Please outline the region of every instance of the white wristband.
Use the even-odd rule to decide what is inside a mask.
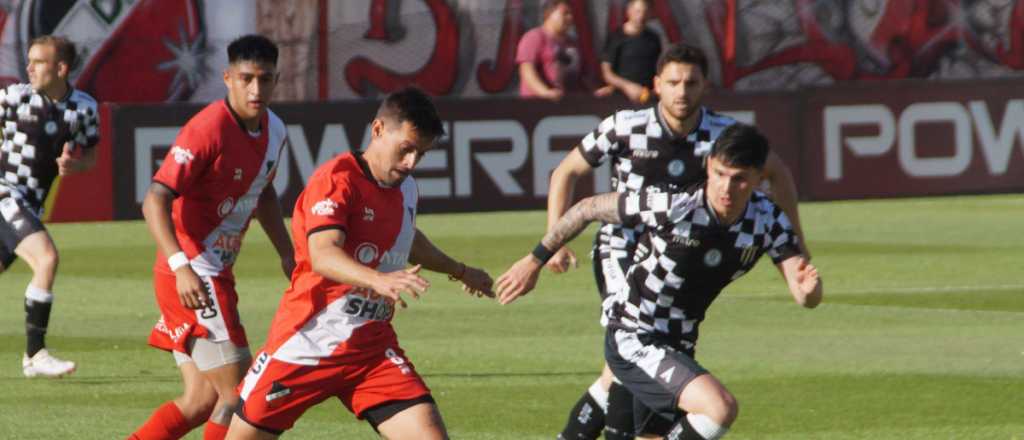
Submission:
[[[189,260],[185,253],[180,251],[170,256],[167,260],[167,263],[172,271],[176,271],[180,268],[185,266],[189,264]]]

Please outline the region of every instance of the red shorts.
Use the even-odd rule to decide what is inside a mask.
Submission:
[[[263,430],[279,434],[291,428],[299,417],[309,408],[331,397],[336,397],[360,419],[366,410],[388,402],[410,400],[429,395],[430,391],[400,347],[396,345],[384,348],[372,356],[363,357],[351,363],[311,365],[299,365],[282,361],[265,352],[259,354],[238,389],[243,402],[239,415],[250,424]]]
[[[238,298],[233,280],[225,277],[200,277],[206,284],[214,304],[202,309],[190,309],[181,304],[176,287],[176,278],[174,274],[154,270],[154,289],[161,316],[151,332],[148,343],[154,347],[169,351],[176,351],[188,354],[186,344],[189,337],[206,338],[217,342],[229,340],[238,347],[248,347],[247,339],[237,311]]]

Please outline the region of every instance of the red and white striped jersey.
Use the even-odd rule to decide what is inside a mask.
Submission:
[[[401,270],[406,267],[415,233],[415,218],[418,193],[414,179],[408,176],[398,187],[381,187],[372,177],[361,157],[348,152],[321,166],[312,176],[296,203],[292,221],[296,266],[289,289],[285,292],[271,327],[265,350],[276,358],[293,364],[310,365],[348,361],[376,352],[396,340],[390,321],[395,310],[390,300],[368,289],[338,283],[323,277],[312,270],[307,241],[309,234],[335,227],[345,232],[344,251],[361,263],[382,272]]]
[[[153,179],[178,193],[172,205],[172,217],[178,242],[191,261],[192,268],[201,276],[220,276],[234,279],[231,269],[240,250],[242,239],[252,217],[261,193],[273,180],[286,137],[286,130],[282,121],[269,109],[262,118],[260,133],[249,133],[234,114],[225,99],[212,103],[190,119],[182,129]],[[158,252],[154,270],[170,273],[165,257]]]

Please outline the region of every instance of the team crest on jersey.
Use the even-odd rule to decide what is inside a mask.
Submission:
[[[685,165],[683,161],[679,159],[675,159],[668,163],[667,170],[670,176],[677,177],[682,176],[685,170]]]
[[[180,164],[184,164],[193,160],[195,155],[188,149],[176,145],[171,148],[171,153],[176,163]]]
[[[334,214],[335,210],[339,205],[331,199],[327,198],[316,203],[311,209],[312,214],[322,216],[330,216]]]
[[[356,248],[355,253],[357,260],[364,264],[369,264],[374,261],[379,253],[379,251],[376,245],[372,243],[362,243]]]
[[[218,206],[218,213],[220,217],[224,217],[230,214],[235,205],[234,199],[232,197],[228,197],[222,201]]]
[[[720,250],[716,249],[710,249],[705,255],[703,260],[706,266],[711,267],[716,267],[720,265],[722,258],[722,254]]]

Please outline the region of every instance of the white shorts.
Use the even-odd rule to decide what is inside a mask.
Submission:
[[[194,362],[199,371],[208,371],[222,366],[239,363],[247,365],[251,362],[251,353],[248,347],[238,347],[229,340],[215,342],[205,338],[196,338],[190,337],[186,343],[186,347],[190,350],[189,354],[171,351],[178,367],[187,362]]]

